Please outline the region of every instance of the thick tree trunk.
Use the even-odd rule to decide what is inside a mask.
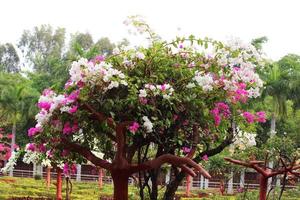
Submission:
[[[15,146],[16,131],[16,123],[13,123],[12,129],[12,133],[11,146],[11,156],[13,152],[14,152]],[[13,168],[11,168],[9,174],[9,176],[13,176]]]
[[[62,169],[58,168],[57,169],[57,177],[56,192],[56,200],[62,200]]]
[[[128,200],[128,183],[129,175],[120,171],[116,172],[111,172],[113,180],[114,190],[114,200]]]
[[[266,200],[267,193],[268,189],[268,178],[265,177],[261,175],[260,180],[260,187],[259,200]]]

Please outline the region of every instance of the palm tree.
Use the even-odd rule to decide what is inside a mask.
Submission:
[[[11,147],[11,151],[14,151],[17,125],[22,119],[27,119],[30,115],[34,113],[35,106],[34,105],[38,96],[38,93],[30,87],[30,85],[26,79],[22,77],[18,74],[0,74],[0,101],[1,115],[6,117],[5,118],[12,126],[12,134]],[[10,175],[12,176],[12,171],[10,171]]]

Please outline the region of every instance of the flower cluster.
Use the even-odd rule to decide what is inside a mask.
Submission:
[[[102,87],[103,91],[104,92],[105,92],[114,88],[118,88],[121,84],[127,86],[127,82],[126,82],[124,73],[116,69],[114,69],[112,65],[104,61],[94,62],[90,62],[86,59],[82,58],[78,61],[73,62],[70,71],[69,70],[70,76],[70,80],[67,85],[68,86],[76,85],[80,88],[87,84],[91,86],[98,86]]]
[[[144,89],[140,89],[139,92],[139,98],[144,99],[148,97],[149,96],[156,96],[160,95],[161,96],[165,99],[169,99],[173,94],[174,90],[172,86],[169,84],[156,85],[150,84],[145,84]]]
[[[215,80],[214,82],[213,78],[211,74],[203,74],[202,72],[196,71],[195,73],[195,77],[193,79],[198,85],[202,87],[203,91],[205,91],[205,92],[213,90],[214,84],[215,86]],[[190,83],[186,86],[189,88],[192,88],[196,86],[194,83]]]
[[[143,118],[142,118],[144,122],[143,125],[146,129],[146,132],[149,133],[153,131],[153,124],[152,123],[147,116],[143,116]]]
[[[216,126],[219,126],[221,122],[222,119],[227,119],[229,118],[231,114],[229,106],[226,103],[222,102],[217,102],[216,104],[215,102],[215,107],[210,111],[213,116],[215,123]]]
[[[13,169],[16,164],[19,157],[21,153],[20,151],[13,151],[8,161],[5,166],[5,168],[4,166],[1,170],[2,173],[7,173],[11,170]]]
[[[265,112],[261,111],[258,111],[260,112],[255,112],[257,113],[253,114],[249,112],[243,112],[242,115],[248,123],[252,123],[256,122],[265,123],[266,121],[266,116]]]
[[[240,150],[244,150],[248,147],[255,146],[256,144],[256,139],[255,141],[256,134],[244,132],[238,129],[238,132],[235,138],[233,145]]]

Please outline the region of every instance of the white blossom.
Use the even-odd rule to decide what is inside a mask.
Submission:
[[[144,122],[143,125],[146,129],[147,133],[149,133],[153,131],[152,128],[153,130],[153,124],[152,123],[147,116],[143,116],[143,118],[142,118]]]
[[[140,91],[139,89],[139,97],[143,98],[147,97],[147,93],[145,89],[141,89]]]

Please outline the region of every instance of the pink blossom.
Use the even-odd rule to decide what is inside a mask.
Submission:
[[[13,138],[13,134],[8,134],[7,137],[8,139],[12,139]]]
[[[7,151],[5,155],[4,156],[4,160],[8,160],[11,156],[11,151]]]
[[[50,158],[54,157],[53,156],[53,154],[52,150],[48,150],[46,153],[46,155]]]
[[[63,130],[63,134],[68,135],[72,133],[72,128],[70,124],[70,122],[66,122],[64,125]]]
[[[260,111],[256,113],[256,119],[258,122],[265,123],[266,121],[266,115],[264,111]]]
[[[39,151],[44,153],[45,151],[46,153],[46,145],[44,144],[40,144],[38,148],[39,148]]]
[[[72,80],[69,79],[65,84],[64,88],[67,89],[72,85]]]
[[[4,151],[4,145],[0,143],[0,152]]]
[[[77,171],[77,169],[76,164],[72,164],[71,167],[70,172],[71,170],[71,174],[75,174]]]
[[[63,167],[63,172],[65,175],[69,175],[69,166],[66,162]]]
[[[218,126],[220,125],[221,121],[221,116],[219,115],[215,115],[214,117],[215,125]]]
[[[233,67],[233,69],[236,73],[237,72],[241,69],[238,67]]]
[[[145,105],[149,102],[148,101],[146,98],[140,97],[142,98],[139,98],[140,103],[144,105]]]
[[[69,111],[69,113],[73,114],[74,113],[77,111],[78,107],[79,106],[73,106]]]
[[[246,120],[248,123],[253,123],[255,119],[255,117],[252,113],[248,112],[244,112],[242,115]]]
[[[31,137],[36,135],[36,134],[41,132],[43,130],[39,127],[33,127],[29,129],[28,132],[28,136]]]
[[[44,89],[44,91],[42,93],[43,96],[47,96],[53,94],[54,92],[54,91],[48,88],[49,89]]]
[[[234,100],[235,102],[239,101],[243,103],[246,103],[248,99],[248,91],[247,91],[244,89],[237,89],[235,92]]]
[[[215,104],[215,108],[213,108],[210,112],[213,116],[215,123],[216,126],[219,126],[221,122],[222,118],[226,119],[230,117],[231,114],[229,106],[226,103],[222,102],[218,102],[216,103]]]
[[[174,114],[173,117],[174,122],[175,121],[179,118],[178,115]]]
[[[26,150],[33,151],[35,151],[35,144],[33,143],[28,143],[26,146]]]
[[[184,153],[190,153],[191,149],[192,148],[187,147],[183,147],[182,149]]]
[[[4,138],[3,137],[3,134],[0,134],[0,139]]]
[[[205,154],[206,155],[202,156],[202,160],[207,161],[209,160],[208,156]]]
[[[77,82],[78,89],[79,88],[83,88],[85,84],[84,85],[84,81],[83,83],[81,80]]]
[[[42,109],[47,110],[48,111],[51,107],[51,103],[47,102],[39,102],[38,105],[39,108]]]
[[[72,132],[75,132],[79,130],[78,124],[77,120],[75,123],[74,121],[72,128]]]
[[[102,55],[97,55],[93,60],[92,58],[92,63],[95,64],[97,64],[105,60],[105,57]]]
[[[137,122],[133,122],[131,126],[129,127],[129,131],[132,133],[136,133],[140,126]]]
[[[166,85],[164,84],[160,86],[161,91],[164,91],[162,92],[166,91]]]
[[[76,101],[78,99],[80,92],[79,90],[77,90],[73,91],[68,97],[68,100],[72,102]]]

